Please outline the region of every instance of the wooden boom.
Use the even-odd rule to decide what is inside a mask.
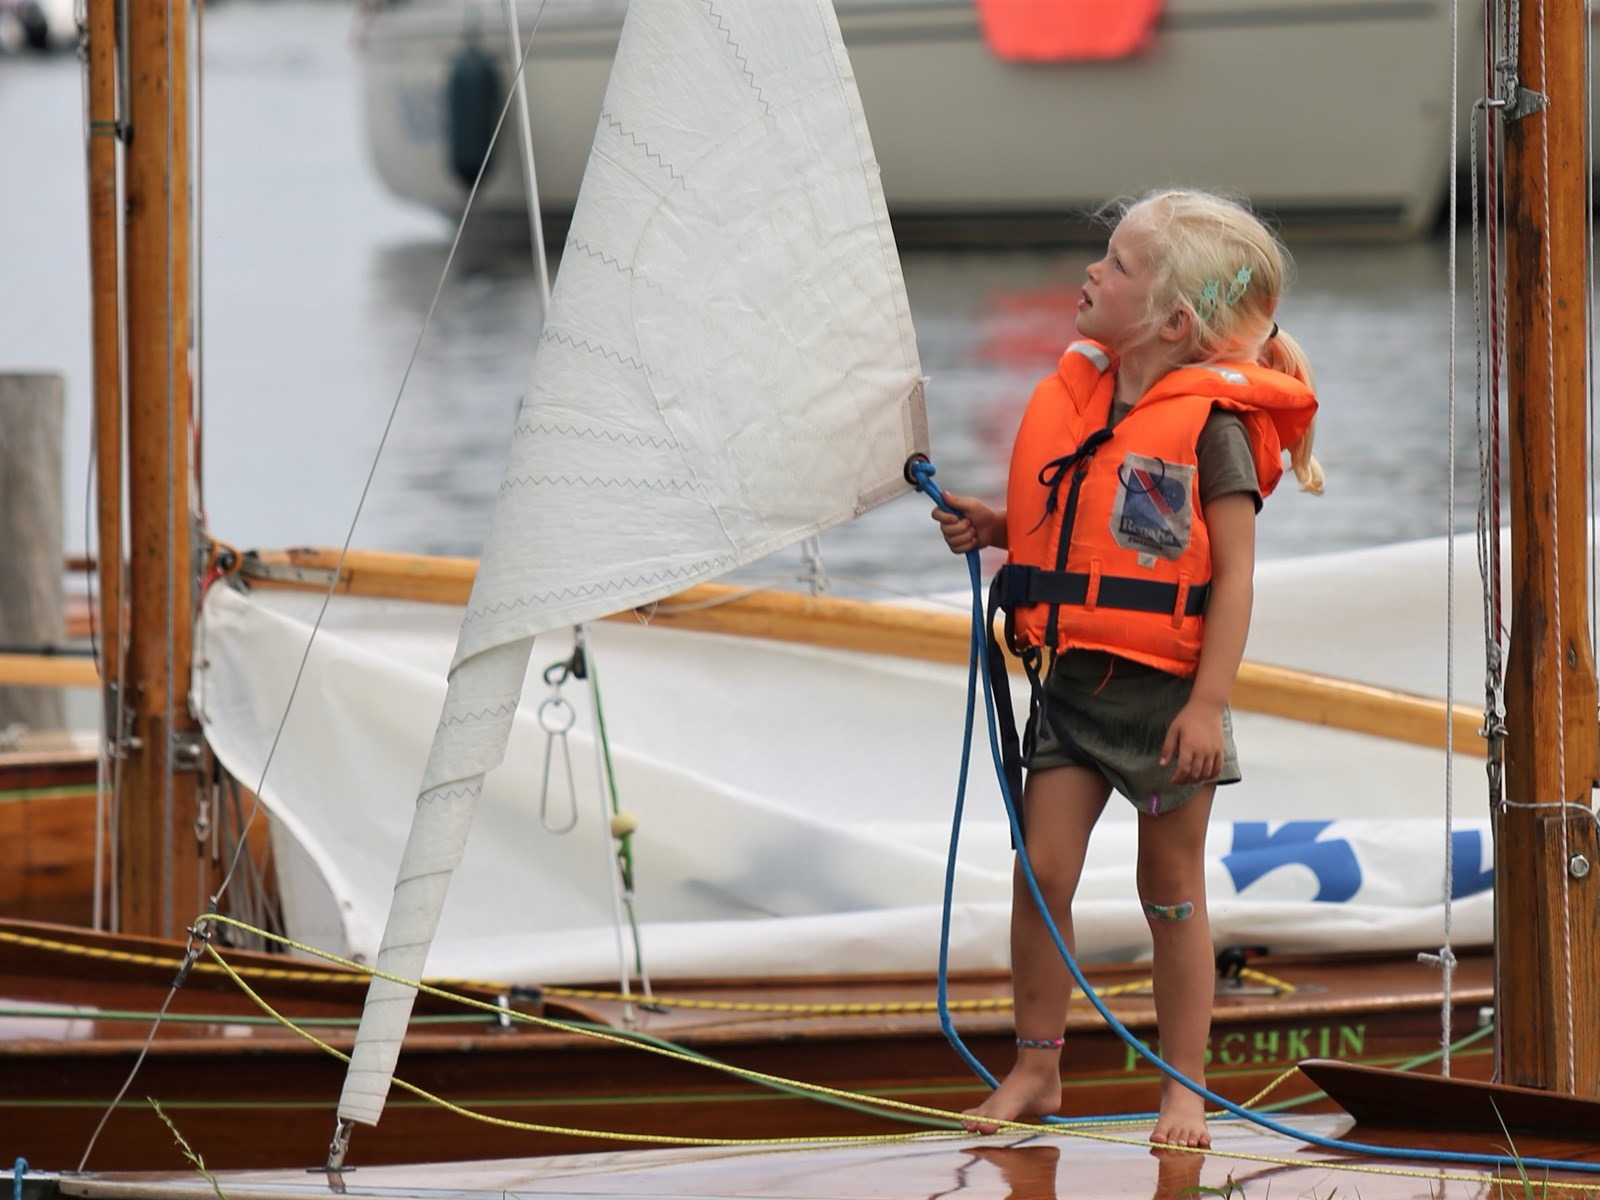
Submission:
[[[676,629],[775,640],[950,664],[967,661],[971,625],[968,616],[914,607],[704,583],[649,608],[650,623]],[[1237,709],[1434,748],[1445,746],[1446,705],[1440,700],[1281,667],[1245,662],[1239,673],[1231,701]],[[471,558],[437,558],[381,552],[348,552],[340,564],[339,551],[317,547],[257,553],[245,560],[244,570],[255,586],[327,591],[338,567],[337,593],[449,604],[465,604],[478,564]],[[1453,712],[1453,740],[1457,752],[1482,757],[1481,714],[1459,703]],[[639,620],[643,614],[629,611],[607,619]]]

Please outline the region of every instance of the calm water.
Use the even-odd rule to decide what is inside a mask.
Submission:
[[[536,279],[526,247],[474,252],[456,264],[402,395],[401,384],[454,232],[439,219],[387,195],[365,155],[349,5],[234,1],[206,15],[203,355],[205,508],[215,535],[238,546],[342,543],[353,524],[357,547],[476,555],[500,478],[510,423],[531,361],[537,316]],[[1303,342],[1318,370],[1323,409],[1317,449],[1330,478],[1326,497],[1305,497],[1286,484],[1261,523],[1262,555],[1273,557],[1416,538],[1446,531],[1450,433],[1448,280],[1445,242],[1335,246],[1293,242],[1299,275],[1279,321]],[[81,80],[75,58],[0,57],[0,371],[47,369],[64,373],[68,387],[68,547],[85,547],[89,361]],[[938,482],[953,491],[992,495],[1001,489],[1010,438],[1032,382],[1051,369],[1069,328],[1087,249],[907,254],[903,262],[924,365]],[[943,549],[919,497],[892,503],[824,539],[825,564],[842,592],[861,579],[921,590],[963,587],[966,573]],[[1457,370],[1457,522],[1471,528],[1477,468],[1469,276],[1462,272],[1460,322],[1467,338]],[[397,393],[402,401],[363,505],[360,498]]]

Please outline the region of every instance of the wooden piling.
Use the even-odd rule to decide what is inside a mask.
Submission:
[[[60,647],[64,634],[63,564],[64,559],[63,472],[65,384],[61,375],[44,373],[0,373],[0,653],[46,653]],[[0,687],[0,734],[17,723],[31,730],[59,730],[65,726],[65,700],[60,689],[43,687]]]

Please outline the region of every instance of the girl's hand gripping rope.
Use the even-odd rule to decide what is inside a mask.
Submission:
[[[936,468],[922,456],[914,456],[906,465],[906,478],[915,486],[934,500],[937,506],[931,513],[952,553],[965,554],[988,547],[1006,545],[1004,516],[977,499],[941,491],[932,479]]]

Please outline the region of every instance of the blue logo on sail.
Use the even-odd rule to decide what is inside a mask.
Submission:
[[[1221,859],[1239,893],[1280,866],[1298,865],[1311,871],[1318,884],[1314,902],[1341,903],[1351,900],[1362,887],[1363,869],[1354,849],[1346,839],[1318,840],[1333,821],[1290,821],[1270,832],[1267,822],[1235,822],[1233,851]],[[1459,899],[1489,890],[1493,882],[1493,867],[1483,867],[1484,838],[1480,830],[1454,830],[1451,835],[1451,899]]]

